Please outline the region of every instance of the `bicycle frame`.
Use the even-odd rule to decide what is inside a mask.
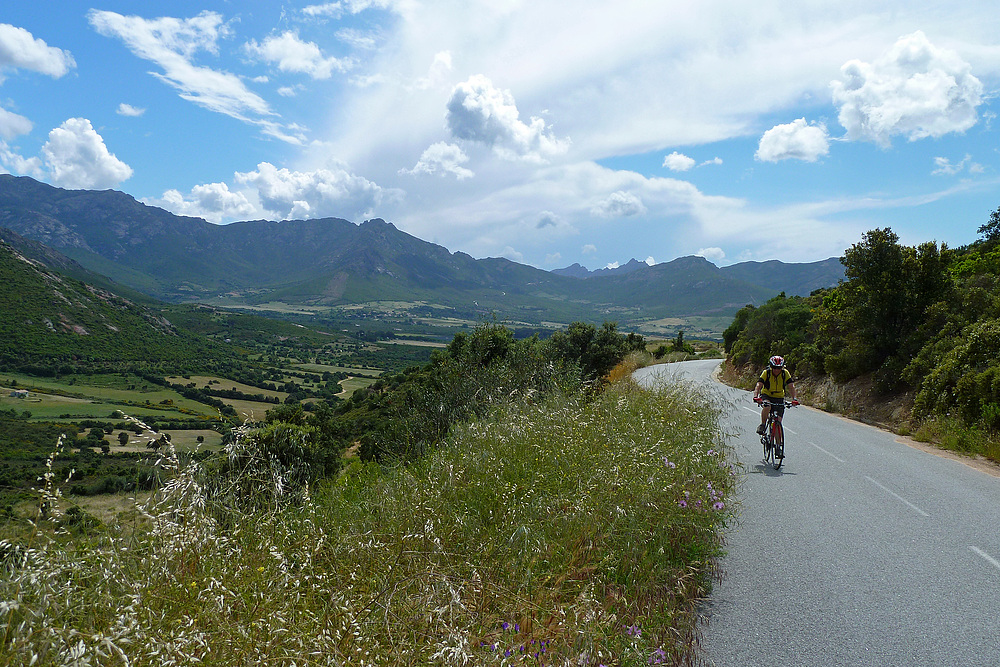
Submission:
[[[761,436],[761,442],[764,448],[764,462],[770,465],[776,470],[780,469],[783,461],[783,431],[782,420],[776,418],[774,407],[779,406],[786,408],[794,407],[795,404],[782,400],[774,400],[763,397],[762,402],[767,401],[771,407],[765,422],[764,435]]]

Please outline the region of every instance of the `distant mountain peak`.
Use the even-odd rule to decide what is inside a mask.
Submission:
[[[577,278],[586,278],[617,275],[624,275],[650,267],[646,262],[632,258],[624,265],[612,267],[608,267],[591,271],[587,269],[578,263],[575,263],[565,268],[552,270],[551,273],[559,275]]]
[[[589,276],[591,272],[585,267],[578,263],[575,263],[564,268],[556,269],[552,270],[551,273],[558,275],[577,278],[585,278]]]

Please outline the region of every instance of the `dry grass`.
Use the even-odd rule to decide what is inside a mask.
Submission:
[[[633,665],[690,663],[694,655],[694,602],[708,591],[737,471],[725,459],[725,439],[706,397],[690,386],[652,394],[625,380],[592,399],[506,406],[493,418],[459,427],[444,445],[413,466],[386,469],[360,464],[321,490],[293,486],[294,470],[282,468],[257,445],[253,430],[240,429],[224,454],[241,466],[213,479],[197,464],[181,466],[170,451],[159,463],[166,485],[135,508],[141,520],[96,526],[81,512],[64,513],[57,480],[48,475],[39,497],[48,506],[26,541],[0,543],[0,664],[77,665]],[[252,489],[256,498],[236,497]]]

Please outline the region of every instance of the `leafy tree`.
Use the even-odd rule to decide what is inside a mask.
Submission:
[[[1000,207],[991,212],[988,222],[978,228],[978,233],[983,236],[985,243],[989,245],[995,245],[1000,239]]]
[[[269,423],[278,422],[282,422],[301,426],[305,424],[306,418],[303,406],[298,403],[283,403],[266,411],[265,421]]]
[[[575,321],[563,332],[555,332],[548,341],[549,354],[556,360],[566,364],[576,364],[580,369],[582,378],[586,381],[595,382],[604,376],[629,352],[644,349],[645,344],[642,337],[633,333],[624,336],[617,331],[617,323],[605,321],[599,330],[590,324]]]
[[[902,333],[902,327],[907,318],[905,283],[901,279],[903,273],[904,255],[896,234],[887,228],[866,232],[861,243],[852,245],[841,259],[848,281],[841,287],[845,308],[849,313],[856,334],[873,356],[871,363],[874,368],[897,349]]]
[[[903,370],[911,357],[916,354],[926,341],[919,334],[927,310],[931,305],[947,296],[950,284],[946,268],[950,260],[948,249],[931,242],[912,248],[899,245],[897,235],[887,228],[872,230],[864,235],[862,242],[849,248],[842,259],[848,280],[838,288],[839,306],[849,325],[849,341],[844,353],[854,355],[857,372],[876,371],[876,381],[881,389],[890,390],[896,387],[902,378]]]
[[[645,348],[642,336],[618,333],[615,323],[606,323],[599,329],[589,324],[577,322],[543,342],[535,336],[517,341],[508,328],[493,322],[483,324],[470,332],[457,334],[445,350],[436,352],[428,364],[383,377],[366,390],[356,391],[349,400],[310,424],[323,428],[343,443],[360,443],[359,454],[363,459],[410,461],[420,457],[443,438],[453,425],[484,414],[515,397],[534,401],[553,392],[573,390],[583,381],[595,384],[630,351]]]
[[[787,297],[783,292],[758,308],[748,307],[742,309],[746,323],[739,329],[730,349],[730,357],[734,364],[742,366],[749,363],[755,366],[764,366],[771,355],[779,354],[788,358],[789,364],[794,366],[796,361],[794,353],[800,346],[811,341],[809,325],[813,317],[812,311],[820,297]],[[731,324],[730,329],[736,330]]]
[[[745,329],[755,308],[754,306],[748,304],[739,310],[736,314],[733,321],[723,333],[724,351],[729,354],[740,333]]]

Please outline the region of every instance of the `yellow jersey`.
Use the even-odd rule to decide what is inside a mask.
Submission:
[[[786,385],[792,381],[791,373],[786,369],[783,368],[781,373],[776,376],[771,373],[770,368],[764,370],[759,379],[763,386],[761,394],[775,399],[784,398]]]

